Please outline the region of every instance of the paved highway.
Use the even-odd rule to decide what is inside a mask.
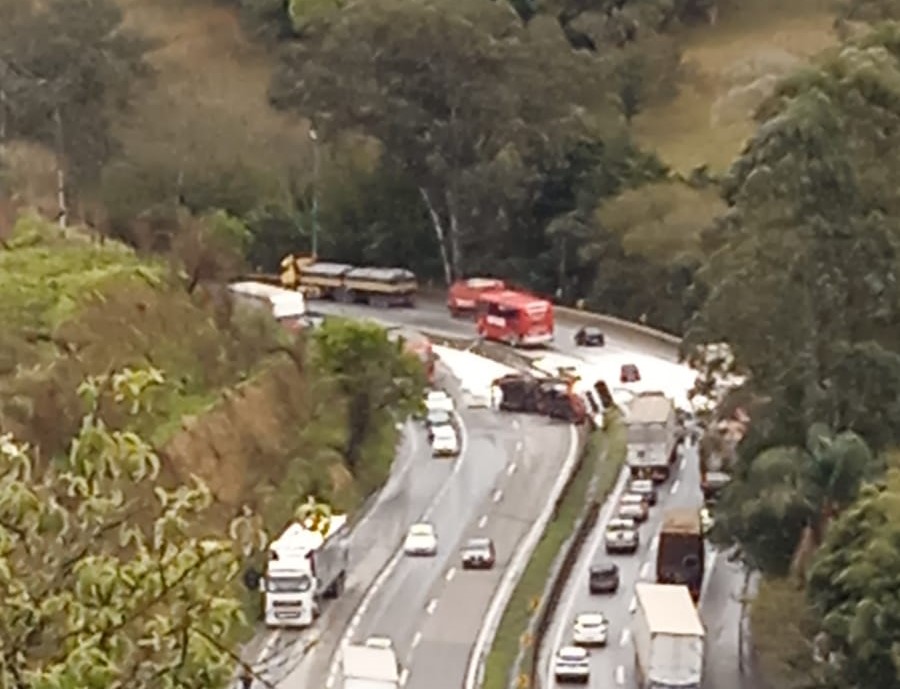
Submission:
[[[350,550],[351,565],[346,592],[338,601],[330,602],[321,620],[310,630],[303,632],[276,632],[268,634],[257,656],[263,678],[283,689],[325,684],[331,659],[346,630],[350,636],[387,632],[400,643],[404,618],[391,617],[396,607],[406,611],[406,625],[413,625],[426,607],[433,583],[443,575],[439,565],[450,558],[453,540],[480,506],[481,498],[490,499],[493,485],[524,448],[521,428],[528,428],[535,420],[496,414],[490,411],[460,409],[462,452],[457,460],[433,459],[423,430],[418,424],[409,424],[389,481],[368,513],[352,531]],[[438,530],[442,551],[438,558],[409,562],[395,556],[409,525],[423,518],[431,520]],[[441,382],[453,392],[455,385],[452,379],[444,373]]]
[[[607,502],[596,528],[586,546],[561,601],[556,620],[547,634],[540,662],[541,686],[548,689],[557,685],[552,675],[551,657],[557,648],[570,642],[574,617],[581,612],[600,611],[610,619],[609,647],[591,650],[591,683],[598,686],[616,685],[630,689],[637,687],[630,627],[636,607],[634,584],[639,581],[655,581],[655,567],[662,513],[667,509],[678,507],[701,507],[702,497],[699,487],[699,465],[696,449],[690,445],[683,453],[678,473],[660,487],[658,505],[652,508],[650,518],[641,528],[641,547],[635,555],[606,555],[603,543],[605,525],[617,505],[615,498]],[[706,576],[701,601],[701,612],[708,634],[707,663],[704,685],[713,689],[748,686],[738,667],[738,623],[740,616],[740,592],[742,576],[739,568],[708,547],[706,561]],[[588,591],[588,570],[591,562],[612,561],[619,565],[621,577],[620,590],[614,595],[590,595]],[[621,494],[626,482],[623,471],[614,498]]]
[[[399,574],[391,573],[394,584],[376,592],[348,631],[353,640],[370,633],[387,631],[394,637],[401,659],[410,671],[403,679],[412,686],[446,681],[447,688],[460,686],[468,654],[500,572],[460,574],[453,563],[458,542],[478,530],[483,517],[454,513],[452,508],[446,508],[459,526],[444,527],[443,509],[432,516],[441,537],[442,554],[431,564],[398,564]],[[623,566],[623,592],[603,606],[616,628],[610,647],[595,662],[596,675],[624,686],[632,681],[632,660],[628,637],[623,647],[621,636],[630,619],[631,593],[624,594],[639,577],[652,578],[659,514],[666,506],[698,504],[696,453],[689,451],[681,475],[669,481],[649,524],[643,528],[644,542],[640,554],[631,558],[618,558]],[[708,687],[747,686],[738,670],[737,627],[740,607],[737,602],[743,578],[740,570],[717,557],[704,592],[703,615],[708,631]],[[313,307],[326,313],[373,320],[389,325],[404,325],[454,337],[473,337],[475,328],[470,322],[451,319],[442,304],[426,303],[415,309],[374,310],[368,307],[318,303]],[[594,364],[609,357],[677,361],[677,356],[671,347],[614,326],[606,327],[607,346],[600,350],[583,350],[571,344],[576,327],[557,323],[556,351]],[[331,638],[322,642],[323,649],[280,686],[305,686],[298,678],[320,679],[327,675],[322,661],[335,642]],[[462,509],[479,504],[452,487],[457,480],[466,487],[472,485],[472,474],[459,470],[455,479],[444,484],[449,504]],[[581,610],[575,596],[586,597],[585,574],[575,577],[566,600],[572,599],[562,629],[568,633],[572,615]],[[384,512],[383,523],[392,535],[402,534],[415,511],[411,506],[405,514]],[[477,481],[487,481],[498,466],[509,465],[508,459],[489,457]],[[370,530],[379,537],[359,538],[360,543],[384,543],[381,527]],[[502,533],[496,537],[504,561],[503,543],[514,537]],[[546,491],[546,483],[533,482],[529,491]],[[548,636],[547,650],[555,650],[555,631]],[[329,628],[343,627],[337,618],[326,623]],[[511,491],[502,500],[520,499],[519,495]],[[493,449],[504,445],[495,439]],[[592,554],[596,546],[585,549]]]

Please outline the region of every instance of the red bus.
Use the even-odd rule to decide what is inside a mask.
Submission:
[[[475,314],[478,300],[482,294],[491,291],[497,291],[507,289],[505,284],[501,279],[481,277],[475,277],[456,281],[451,286],[448,293],[447,305],[452,317]]]
[[[553,306],[549,301],[521,292],[510,290],[502,290],[483,293],[478,299],[477,314],[477,326],[478,334],[486,339],[504,342],[514,346],[547,344],[552,341],[554,336],[554,323]]]

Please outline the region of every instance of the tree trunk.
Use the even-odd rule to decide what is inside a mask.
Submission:
[[[55,127],[56,149],[56,163],[58,214],[57,220],[60,228],[65,229],[68,223],[67,190],[67,184],[65,170],[65,146],[62,116],[60,111],[59,106],[55,106],[53,115]]]
[[[450,253],[450,265],[454,276],[460,276],[463,262],[462,252],[460,244],[459,227],[455,204],[451,194],[448,191],[445,196],[449,215],[450,225],[449,229]]]
[[[453,280],[453,270],[447,253],[446,238],[442,222],[440,216],[432,203],[427,191],[423,187],[419,187],[420,194],[428,210],[439,246],[446,282],[449,287]]]

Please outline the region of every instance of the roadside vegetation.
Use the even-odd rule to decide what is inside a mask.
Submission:
[[[726,340],[748,382],[741,393],[753,419],[732,484],[718,509],[716,538],[767,577],[753,618],[757,637],[782,623],[765,615],[784,606],[809,612],[781,644],[760,646],[787,685],[870,687],[896,684],[898,663],[890,629],[898,614],[888,586],[900,573],[891,552],[900,391],[897,164],[900,147],[900,4],[891,0],[784,3],[728,0],[464,1],[276,2],[241,0],[10,0],[0,3],[0,402],[1,426],[35,447],[35,461],[50,470],[82,426],[78,382],[122,368],[162,370],[168,383],[153,392],[153,405],[135,417],[108,412],[105,423],[137,432],[160,453],[162,484],[171,487],[199,475],[214,497],[208,518],[223,526],[243,504],[256,507],[270,527],[291,517],[295,497],[310,493],[350,510],[388,471],[395,429],[422,382],[379,330],[337,322],[311,341],[291,341],[262,318],[235,310],[220,285],[248,269],[275,270],[284,253],[309,251],[315,225],[324,259],[410,266],[427,283],[489,271],[547,295],[686,335],[686,348]]]

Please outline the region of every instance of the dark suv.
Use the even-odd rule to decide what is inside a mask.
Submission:
[[[592,565],[589,572],[589,594],[610,593],[615,593],[618,589],[620,581],[619,567],[615,564],[606,562]]]

